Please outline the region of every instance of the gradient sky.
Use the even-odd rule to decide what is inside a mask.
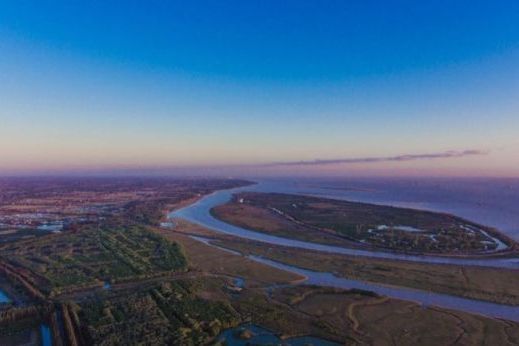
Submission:
[[[146,172],[159,171],[267,174],[339,174],[478,175],[519,176],[519,1],[202,1],[0,1],[0,174],[56,172]],[[330,160],[342,162],[296,165],[292,162]],[[476,155],[443,155],[449,151],[460,152],[475,151]],[[415,155],[421,159],[387,160],[403,155]]]

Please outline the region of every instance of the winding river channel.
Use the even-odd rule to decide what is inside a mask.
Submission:
[[[349,255],[439,264],[451,264],[467,266],[478,266],[519,269],[519,258],[508,259],[491,258],[487,259],[471,259],[428,256],[417,256],[338,247],[273,236],[231,225],[216,219],[210,213],[211,208],[229,201],[234,193],[242,191],[274,192],[319,195],[319,192],[311,193],[294,189],[284,189],[279,186],[266,183],[259,184],[233,189],[219,191],[204,197],[195,203],[171,213],[170,218],[181,218],[219,232],[265,243],[312,250]],[[407,288],[391,286],[341,278],[329,273],[311,271],[258,257],[250,256],[254,260],[275,267],[303,275],[308,278],[306,282],[310,284],[343,288],[357,288],[369,290],[394,298],[414,301],[426,305],[433,305],[446,308],[511,320],[519,322],[519,307],[497,304]]]

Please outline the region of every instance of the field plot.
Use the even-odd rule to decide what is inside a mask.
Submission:
[[[78,317],[83,326],[84,334],[84,340],[87,344],[104,345],[128,345],[140,340],[148,344],[161,345],[165,344],[186,345],[199,345],[207,343],[223,329],[235,326],[241,322],[240,317],[230,305],[221,299],[203,299],[199,295],[223,295],[218,291],[222,284],[221,280],[213,279],[189,280],[166,282],[152,288],[95,301],[87,301],[80,305],[77,311]]]
[[[116,282],[124,280],[144,278],[161,274],[167,272],[185,270],[186,262],[178,246],[157,235],[146,231],[144,227],[136,225],[122,228],[109,228],[87,229],[28,240],[7,245],[0,249],[0,258],[5,271],[21,277],[28,286],[46,296],[52,296],[72,290],[89,287],[102,286],[105,281]]]

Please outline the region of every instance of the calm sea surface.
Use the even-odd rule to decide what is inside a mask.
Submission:
[[[260,180],[264,190],[312,195],[340,199],[423,209],[446,212],[489,226],[497,228],[515,239],[519,241],[519,179],[436,178],[387,178],[301,179],[286,179],[264,179]]]

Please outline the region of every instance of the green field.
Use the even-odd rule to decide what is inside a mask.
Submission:
[[[179,246],[161,237],[146,230],[144,226],[132,225],[127,227],[113,228],[106,226],[102,226],[98,228],[88,228],[73,232],[69,232],[10,244],[0,250],[0,254],[2,261],[14,269],[18,269],[25,273],[27,281],[45,295],[55,295],[68,291],[94,286],[101,286],[104,281],[115,282],[148,278],[166,273],[184,271],[187,264]]]
[[[194,281],[179,281],[165,282],[152,288],[95,301],[87,301],[79,305],[77,312],[85,331],[83,337],[86,344],[105,345],[128,345],[140,342],[150,345],[198,345],[205,344],[210,341],[224,329],[239,325],[240,317],[226,301],[201,299],[199,293],[213,290],[222,285],[222,282],[210,280],[196,280]]]

